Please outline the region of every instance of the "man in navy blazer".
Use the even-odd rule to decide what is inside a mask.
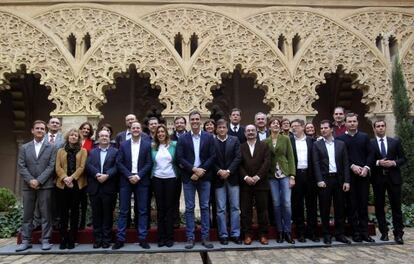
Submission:
[[[131,139],[128,140],[121,144],[117,157],[117,166],[120,176],[120,190],[119,199],[120,207],[118,225],[117,242],[113,245],[112,249],[118,249],[124,246],[128,213],[130,209],[130,204],[131,194],[134,193],[134,200],[137,205],[138,217],[137,224],[136,222],[139,244],[142,248],[147,249],[150,247],[146,240],[148,231],[147,229],[148,213],[147,203],[150,180],[150,173],[152,168],[151,147],[151,141],[141,138],[141,124],[135,120],[131,125]]]
[[[194,247],[195,235],[194,237],[195,221],[194,213],[195,203],[195,193],[198,192],[201,214],[201,227],[202,245],[207,248],[213,248],[213,244],[209,243],[209,229],[210,225],[209,210],[209,205],[212,167],[215,158],[214,139],[212,135],[201,130],[201,114],[197,111],[192,111],[189,115],[191,127],[191,131],[179,137],[176,151],[177,159],[182,170],[182,177],[186,211],[185,209],[187,243],[185,246],[186,250]]]
[[[234,108],[231,110],[230,117],[229,115],[230,122],[228,132],[228,134],[232,136],[236,136],[239,140],[240,144],[246,142],[245,131],[245,127],[240,125],[241,119],[241,110],[238,108]]]
[[[404,153],[402,145],[400,140],[389,137],[386,136],[386,124],[384,120],[379,120],[373,123],[373,126],[376,138],[372,139],[371,143],[373,150],[373,155],[374,165],[372,171],[372,176],[371,181],[373,186],[376,217],[378,221],[378,226],[381,233],[380,241],[388,241],[388,228],[384,210],[385,204],[385,192],[387,192],[391,207],[393,227],[394,239],[398,244],[403,244],[403,227],[404,229],[401,207],[401,190],[402,182],[400,168],[407,160]]]
[[[241,244],[240,235],[240,199],[239,176],[239,167],[241,160],[241,156],[239,139],[235,136],[228,135],[227,121],[221,119],[217,121],[217,136],[215,140],[216,161],[214,165],[214,174],[213,178],[216,189],[215,194],[217,210],[217,221],[220,243],[227,246],[229,237],[227,229],[226,212],[227,201],[229,201],[230,207],[230,239],[237,244]]]
[[[110,136],[108,131],[103,130],[98,133],[98,140],[99,144],[97,148],[92,149],[89,154],[86,165],[87,175],[87,190],[91,202],[92,212],[93,233],[95,240],[93,248],[110,248],[111,234],[113,223],[113,212],[115,203],[118,184],[116,161],[117,149],[110,146]]]

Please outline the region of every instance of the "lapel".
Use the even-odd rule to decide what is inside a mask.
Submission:
[[[34,160],[37,160],[35,149],[33,139],[28,146],[28,150],[31,155],[32,155]]]
[[[393,146],[395,141],[394,140],[393,138],[387,137],[386,136],[387,143],[386,154],[386,158],[389,159],[389,156],[391,155],[389,155],[394,148],[394,146]]]
[[[111,154],[111,152],[112,150],[110,146],[107,150],[107,153],[105,157],[104,162],[102,165],[104,166],[102,167],[105,167],[105,163],[106,163],[108,159]],[[100,161],[100,154],[98,151],[99,157],[98,157]]]
[[[218,157],[219,155],[218,161],[221,162],[224,158],[222,152],[220,150],[220,142],[218,138],[217,138],[214,140],[215,144],[215,148],[219,151],[216,151],[216,153],[218,152]],[[227,152],[227,145],[226,143],[226,148],[225,152]]]
[[[374,141],[374,147],[377,154],[381,156],[381,152],[378,144],[377,138],[375,136],[373,143]],[[387,143],[389,143],[388,137],[387,139]],[[387,153],[388,155],[388,150]]]
[[[45,149],[49,147],[49,144],[44,140],[40,149],[37,159],[39,159],[44,151]]]
[[[231,141],[233,140],[229,135],[226,141],[225,150],[225,157],[231,156],[230,155],[230,154],[232,150],[232,146],[233,142]],[[240,129],[239,127],[239,129],[238,132]]]
[[[320,143],[321,147],[321,150],[323,155],[329,158],[328,152],[326,147],[326,143],[325,143],[324,139],[321,139],[321,145]],[[336,151],[335,152],[336,154]]]
[[[252,160],[253,158],[254,160],[258,151],[259,146],[260,144],[259,145],[260,140],[256,140],[255,146],[254,148]],[[250,149],[248,145],[248,150],[250,155]]]
[[[336,140],[334,140],[334,144],[335,156],[335,160],[336,164],[338,164],[338,162],[341,160],[340,153],[339,145],[336,142]],[[337,165],[337,169],[339,172],[339,168],[338,165]]]

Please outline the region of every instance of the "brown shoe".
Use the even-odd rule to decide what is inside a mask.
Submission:
[[[268,245],[269,241],[268,243],[268,240],[266,236],[261,236],[259,241],[261,241],[259,242],[263,245]]]
[[[246,245],[250,245],[252,242],[252,237],[251,236],[247,234],[246,236],[245,234],[244,243]]]

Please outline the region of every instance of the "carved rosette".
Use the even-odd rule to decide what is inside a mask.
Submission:
[[[40,82],[52,91],[48,98],[56,105],[56,109],[50,115],[64,113],[72,103],[67,96],[69,88],[72,87],[73,75],[71,70],[66,60],[56,45],[47,35],[30,22],[7,12],[0,11],[0,90],[9,88],[8,83],[4,76],[5,73],[12,73],[20,70],[21,65],[25,65],[27,72],[32,73],[39,74],[41,78]],[[72,102],[76,104],[80,102]]]
[[[287,11],[278,11],[262,13],[246,19],[274,41],[282,34],[290,38],[296,34],[300,36],[302,45],[293,58],[289,62],[290,67],[294,73],[294,79],[286,94],[286,100],[295,104],[289,104],[285,112],[313,115],[317,113],[311,104],[318,99],[315,88],[319,84],[325,82],[325,73],[335,72],[338,66],[342,65],[346,72],[358,73],[358,82],[369,88],[364,91],[362,102],[370,106],[370,112],[387,112],[391,111],[390,97],[391,99],[389,73],[385,65],[371,45],[362,39],[352,30],[324,15],[308,11],[291,10]]]

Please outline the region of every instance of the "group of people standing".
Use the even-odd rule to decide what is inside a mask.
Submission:
[[[135,220],[139,245],[145,249],[150,248],[147,238],[149,226],[152,194],[155,198],[157,211],[158,247],[174,246],[174,227],[179,219],[180,194],[183,189],[185,204],[186,250],[195,246],[195,195],[198,194],[201,217],[201,245],[208,249],[215,247],[209,240],[211,219],[210,204],[214,207],[213,219],[217,226],[220,243],[226,245],[231,241],[237,244],[251,244],[254,238],[252,228],[253,208],[256,209],[260,244],[267,245],[269,221],[277,227],[277,243],[295,243],[292,234],[292,221],[296,228],[298,242],[319,241],[317,213],[318,201],[325,245],[332,243],[329,228],[331,203],[333,199],[336,241],[351,243],[344,235],[345,218],[352,227],[352,241],[375,242],[368,234],[368,202],[369,184],[373,185],[377,217],[382,240],[388,240],[388,229],[384,214],[385,194],[387,190],[392,210],[395,242],[402,243],[403,229],[401,207],[401,182],[400,167],[406,161],[400,140],[385,136],[386,124],[382,119],[372,124],[376,137],[370,141],[366,133],[358,131],[358,115],[351,113],[346,114],[341,106],[334,110],[334,123],[324,119],[320,124],[320,137],[315,136],[315,127],[299,119],[294,120],[271,118],[260,112],[255,115],[255,123],[241,127],[241,109],[234,108],[228,120],[207,120],[202,130],[202,117],[198,111],[189,112],[190,131],[186,131],[187,120],[183,117],[175,117],[173,134],[169,134],[166,126],[153,116],[148,121],[149,134],[143,132],[141,124],[132,113],[124,118],[127,128],[112,140],[113,130],[108,123],[98,129],[95,143],[92,139],[93,131],[92,125],[86,122],[77,129],[70,129],[63,138],[57,128],[60,124],[58,118],[52,118],[48,124],[39,120],[34,122],[32,129],[34,140],[22,145],[18,159],[18,168],[23,181],[23,200],[24,212],[22,230],[22,242],[15,251],[22,251],[32,247],[31,238],[34,220],[40,221],[42,232],[42,250],[51,249],[50,239],[53,219],[58,218],[61,238],[60,249],[74,248],[79,225],[82,221],[79,216],[86,207],[85,198],[88,193],[92,210],[93,235],[95,239],[94,248],[110,248],[114,212],[119,192],[119,209],[116,240],[112,246],[114,250],[123,248],[126,238],[126,230],[131,220],[131,200],[133,196]]]

